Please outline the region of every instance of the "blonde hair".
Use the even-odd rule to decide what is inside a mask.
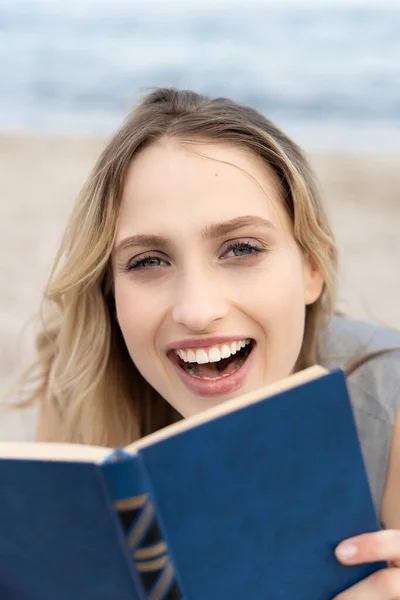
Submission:
[[[320,298],[306,309],[305,334],[296,369],[304,368],[318,361],[318,334],[323,318],[333,312],[337,261],[335,244],[310,167],[302,151],[272,123],[254,110],[225,99],[211,99],[189,91],[158,89],[145,96],[107,145],[97,162],[81,193],[67,227],[43,299],[42,328],[36,339],[37,358],[24,381],[31,381],[26,389],[28,402],[37,400],[57,411],[62,424],[61,441],[114,446],[126,444],[181,417],[142,377],[129,356],[115,317],[112,275],[110,266],[120,202],[127,171],[136,154],[145,147],[164,137],[190,139],[200,138],[214,142],[229,143],[248,150],[264,161],[277,177],[282,189],[282,201],[293,222],[294,236],[303,251],[314,258],[324,277],[324,289]]]

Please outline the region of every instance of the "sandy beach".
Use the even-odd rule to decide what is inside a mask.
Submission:
[[[47,278],[62,230],[77,194],[104,143],[101,139],[24,138],[0,136],[0,171],[1,191],[0,214],[1,232],[0,273],[2,284],[0,296],[0,390],[4,391],[12,382],[23,363],[29,359],[32,334],[29,327],[21,337],[21,330],[38,309],[42,287]],[[394,156],[375,156],[315,155],[311,159],[319,178],[340,251],[340,286],[338,306],[348,314],[400,329],[400,178],[399,159]],[[32,439],[34,427],[34,412],[19,412],[2,416],[0,420],[0,440]]]

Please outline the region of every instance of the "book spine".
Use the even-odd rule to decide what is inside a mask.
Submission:
[[[174,566],[169,555],[167,546],[162,536],[155,511],[154,505],[146,488],[142,472],[137,458],[117,450],[102,466],[102,471],[112,500],[128,543],[129,551],[133,561],[136,577],[136,585],[139,596],[145,600],[185,600],[177,581]]]

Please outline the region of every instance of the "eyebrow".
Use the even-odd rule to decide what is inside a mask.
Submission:
[[[260,227],[266,229],[275,230],[275,225],[270,221],[258,216],[248,215],[250,216],[243,216],[219,223],[212,224],[207,226],[201,231],[201,235],[204,240],[213,240],[227,235],[234,232],[239,229],[246,227]],[[115,255],[119,255],[122,251],[136,246],[138,247],[155,246],[164,249],[172,245],[171,239],[162,236],[150,234],[140,234],[126,237],[118,243],[115,249]]]

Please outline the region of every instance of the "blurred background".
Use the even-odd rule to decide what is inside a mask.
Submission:
[[[188,0],[184,2],[146,0],[0,0],[0,367],[0,391],[5,390],[30,357],[34,328],[22,329],[38,309],[42,287],[46,281],[63,227],[79,189],[107,139],[141,95],[154,86],[171,85],[228,97],[253,106],[274,120],[306,150],[318,175],[340,250],[340,285],[338,306],[349,314],[400,329],[400,0],[374,2],[362,1],[246,0]],[[0,439],[29,439],[33,434],[33,412],[18,413],[0,420]]]

